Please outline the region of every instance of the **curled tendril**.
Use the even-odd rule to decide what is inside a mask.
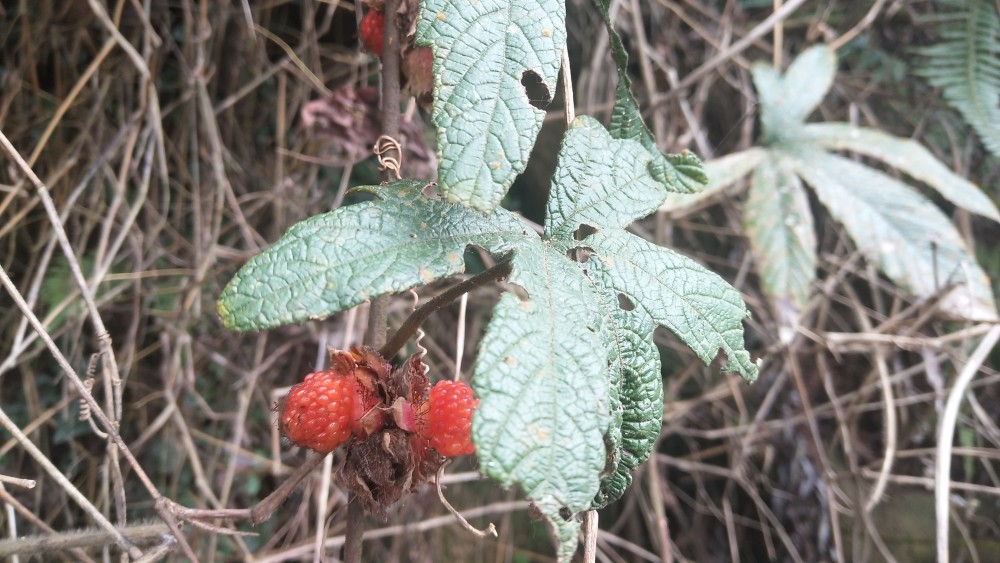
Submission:
[[[402,149],[400,143],[393,138],[387,135],[381,135],[377,140],[373,148],[373,152],[377,157],[382,171],[390,170],[397,180],[401,179],[400,171],[402,156]]]
[[[419,326],[416,331],[416,337],[414,343],[417,350],[415,357],[420,363],[425,376],[429,370],[429,367],[423,360],[427,353],[427,349],[421,344],[421,340],[425,337],[425,333]],[[419,297],[415,290],[411,289],[409,292],[413,299],[412,311],[413,309],[415,311],[419,302]]]

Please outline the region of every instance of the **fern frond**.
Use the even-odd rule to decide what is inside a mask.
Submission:
[[[945,99],[974,128],[989,151],[1000,158],[1000,21],[993,0],[952,0],[946,3],[955,8],[944,14],[938,29],[942,39],[940,43],[920,50],[927,65],[919,71],[932,85],[942,88]]]

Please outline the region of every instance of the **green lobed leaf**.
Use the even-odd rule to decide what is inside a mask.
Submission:
[[[570,537],[579,524],[560,515],[606,505],[619,497],[631,481],[630,471],[646,460],[658,435],[662,417],[662,385],[658,351],[651,338],[657,321],[677,331],[696,330],[681,337],[707,362],[723,347],[731,359],[727,366],[752,380],[757,370],[742,347],[742,320],[747,313],[738,294],[720,279],[685,258],[654,246],[654,275],[670,283],[687,281],[704,285],[698,296],[694,288],[666,296],[633,288],[650,284],[650,278],[622,282],[636,274],[628,268],[645,268],[646,243],[621,229],[657,209],[668,192],[648,174],[652,157],[637,141],[613,138],[598,122],[584,116],[573,122],[563,142],[546,216],[544,241],[526,241],[515,250],[510,282],[522,288],[528,297],[502,296],[482,342],[472,383],[481,402],[473,421],[473,436],[483,472],[505,484],[520,483],[529,498],[557,503],[564,510],[547,513],[557,534],[570,534],[560,540],[560,550],[576,547]],[[618,234],[612,239],[626,241],[633,262],[623,266],[602,262],[580,264],[594,237],[576,242],[577,228],[583,224]],[[713,334],[703,326],[706,320],[686,322],[680,316],[704,316],[724,332]],[[732,322],[736,329],[736,348],[730,345]],[[735,311],[724,302],[734,296],[738,307]],[[720,303],[702,296],[715,293]],[[647,299],[640,307],[628,300]],[[679,276],[682,267],[694,272]]]
[[[615,103],[612,109],[609,131],[615,139],[631,139],[639,142],[653,157],[651,173],[656,180],[664,185],[668,191],[679,193],[694,193],[700,190],[707,180],[699,159],[693,153],[686,151],[680,154],[663,154],[656,145],[652,135],[643,122],[638,104],[631,93],[631,81],[628,75],[628,54],[620,37],[615,30],[609,13],[610,3],[606,0],[594,0],[594,4],[603,18],[608,32],[612,55],[615,61],[618,77]]]
[[[779,161],[769,160],[755,169],[748,193],[743,219],[744,228],[760,274],[762,288],[774,304],[779,323],[779,332],[783,342],[789,342],[794,335],[800,313],[807,303],[816,268],[816,237],[807,194],[799,178]]]
[[[687,257],[624,232],[601,231],[584,239],[579,245],[593,249],[594,253],[588,260],[588,265],[600,260],[606,267],[610,285],[653,319],[655,323],[668,328],[705,363],[710,363],[721,349],[727,356],[726,371],[738,373],[750,384],[756,380],[758,369],[743,346],[742,320],[750,315],[739,293],[720,277]]]
[[[435,79],[432,121],[437,129],[439,161],[438,173],[441,192],[448,200],[488,211],[497,207],[516,176],[523,171],[546,113],[532,106],[521,81],[526,73],[534,73],[553,96],[566,38],[564,0],[478,0],[474,2],[454,2],[450,0],[423,0],[416,26],[416,44],[433,47],[433,68]]]
[[[996,318],[996,307],[988,279],[949,220],[933,203],[905,184],[871,168],[839,156],[813,150],[801,149],[788,157],[797,172],[815,191],[819,199],[845,228],[860,250],[870,257],[885,274],[901,287],[920,297],[928,297],[938,292],[947,283],[958,283],[941,304],[943,309],[964,318],[976,320],[992,320]]]
[[[875,158],[929,185],[952,203],[972,212],[1000,222],[1000,215],[995,204],[979,187],[951,171],[923,146],[914,140],[897,137],[878,130],[853,126],[845,123],[819,123],[806,125],[801,132],[801,139],[829,149],[851,151]]]
[[[631,471],[647,460],[661,429],[663,409],[663,393],[659,351],[653,342],[654,323],[651,317],[633,303],[622,299],[613,287],[607,267],[601,261],[591,261],[586,264],[587,274],[595,283],[595,290],[601,300],[601,309],[605,319],[611,391],[610,400],[612,420],[605,438],[608,450],[604,477],[592,504],[593,509],[602,508],[620,498],[632,481]]]
[[[588,278],[562,252],[545,243],[523,244],[513,257],[510,283],[520,286],[527,294],[526,300],[509,293],[502,295],[481,343],[472,384],[481,402],[473,417],[472,432],[482,472],[504,484],[519,483],[529,498],[554,500],[574,513],[588,508],[598,490],[601,471],[605,464],[605,449],[602,438],[609,423],[609,384],[607,356],[600,333],[605,330],[597,306],[597,297]]]
[[[225,326],[237,331],[258,330],[325,316],[361,303],[378,295],[400,291],[464,271],[464,251],[470,245],[477,245],[494,254],[509,252],[514,243],[530,235],[518,218],[502,209],[488,217],[464,206],[426,198],[418,192],[428,182],[417,180],[403,180],[385,186],[361,188],[379,195],[382,199],[348,206],[304,220],[293,227],[270,248],[250,259],[237,273],[220,295],[217,308]]]
[[[545,217],[545,237],[550,238],[572,238],[573,232],[582,224],[612,228],[624,228],[637,219],[648,215],[657,209],[667,194],[663,187],[650,176],[649,169],[651,157],[639,143],[629,140],[615,140],[599,122],[584,115],[573,121],[564,138],[553,180]]]

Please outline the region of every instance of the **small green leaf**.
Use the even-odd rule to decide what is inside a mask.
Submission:
[[[472,385],[481,402],[473,418],[472,433],[483,472],[504,484],[520,483],[529,499],[553,499],[573,513],[588,508],[599,487],[599,476],[605,464],[605,449],[602,438],[609,424],[609,383],[607,356],[600,334],[604,329],[591,283],[563,253],[545,243],[523,244],[513,257],[510,281],[528,293],[524,300],[510,293],[502,295],[481,343]]]
[[[934,204],[906,185],[880,172],[847,159],[819,151],[803,149],[788,157],[797,173],[812,186],[821,202],[845,228],[860,250],[870,257],[886,275],[901,287],[920,297],[932,296],[948,283],[958,283],[941,304],[943,309],[964,318],[979,320],[996,320],[996,307],[988,279],[949,220]]]
[[[668,192],[650,176],[649,167],[651,157],[639,143],[628,140],[614,140],[601,124],[589,117],[583,116],[575,120],[564,137],[547,205],[545,220],[546,237],[572,238],[573,233],[581,224],[598,225],[608,228],[623,228],[639,218],[649,215],[662,203]]]
[[[272,247],[252,258],[241,268],[220,295],[217,308],[225,326],[233,330],[257,330],[326,316],[383,294],[396,292],[464,271],[464,251],[470,245],[477,245],[495,254],[510,251],[514,241],[524,238],[527,232],[520,219],[501,209],[489,217],[463,206],[430,199],[418,194],[426,182],[418,180],[404,180],[386,186],[363,188],[384,198],[349,206],[310,218],[294,226]]]
[[[758,369],[743,346],[743,321],[749,314],[739,293],[720,277],[687,257],[624,232],[611,231],[595,233],[579,243],[594,250],[587,263],[599,261],[607,267],[609,283],[657,323],[669,329],[705,363],[710,363],[721,349],[728,357],[724,370],[739,373],[749,384],[756,380]]]
[[[816,123],[803,127],[801,139],[831,150],[851,151],[875,158],[927,184],[956,205],[974,213],[1000,222],[1000,215],[995,204],[979,187],[951,171],[923,146],[914,140],[896,137],[877,130],[858,127],[843,123]]]
[[[525,75],[535,75],[553,96],[566,38],[564,0],[480,0],[460,3],[449,0],[423,0],[416,28],[416,43],[433,48],[435,81],[432,120],[438,131],[439,175],[440,190],[448,200],[488,211],[497,207],[516,176],[523,171],[546,113],[532,106],[522,82]]]
[[[777,140],[786,137],[789,131],[801,125],[820,103],[832,85],[836,72],[836,57],[832,49],[824,45],[817,45],[806,50],[793,60],[783,75],[765,63],[755,63],[752,68],[753,79],[761,104],[761,122],[764,132],[765,138]]]
[[[789,342],[798,324],[799,315],[808,300],[816,266],[816,241],[812,215],[807,194],[799,178],[779,162],[768,161],[756,168],[748,194],[743,220],[744,228],[760,272],[762,289],[774,301],[782,342]]]
[[[605,0],[594,0],[594,4],[604,19],[609,36],[612,54],[617,68],[618,80],[615,103],[612,109],[609,131],[614,138],[636,140],[653,156],[651,173],[654,178],[665,186],[668,191],[679,193],[694,193],[700,190],[707,180],[699,159],[692,153],[686,151],[680,154],[663,154],[656,145],[652,135],[643,122],[638,104],[631,93],[631,81],[628,75],[628,55],[620,37],[615,30],[609,14],[609,2]]]

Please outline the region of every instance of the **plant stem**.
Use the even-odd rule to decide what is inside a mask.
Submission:
[[[445,290],[418,308],[406,319],[401,327],[394,333],[392,337],[379,351],[384,358],[392,358],[414,334],[422,323],[433,313],[473,289],[507,276],[511,270],[510,260],[504,260],[496,265],[457,284]]]
[[[400,36],[396,21],[400,0],[387,0],[384,7],[383,56],[381,74],[381,96],[382,134],[395,139],[399,138],[400,104]],[[361,559],[362,541],[364,530],[364,509],[354,495],[349,501],[343,559],[347,563],[359,563]],[[367,345],[378,348],[385,343],[387,330],[386,297],[379,297],[372,300],[369,310],[368,324],[364,341]],[[386,180],[394,180],[393,170],[385,170]],[[402,162],[402,153],[396,156]]]

